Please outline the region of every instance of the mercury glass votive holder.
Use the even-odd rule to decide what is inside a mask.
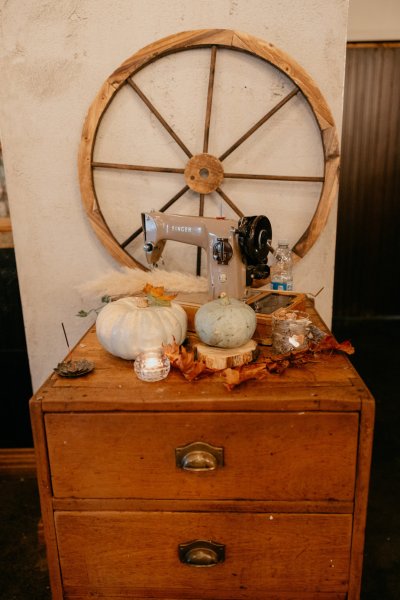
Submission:
[[[309,314],[302,311],[295,310],[281,309],[272,316],[272,349],[275,354],[283,354],[297,350],[307,349],[309,341],[308,336],[311,321]]]
[[[159,381],[167,377],[170,370],[170,361],[163,351],[161,350],[150,350],[140,353],[136,358],[134,364],[134,370],[139,379],[149,382]]]

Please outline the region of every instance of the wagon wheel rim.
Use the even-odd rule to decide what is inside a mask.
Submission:
[[[78,162],[80,187],[83,205],[94,232],[113,257],[122,265],[149,270],[125,250],[128,245],[144,231],[140,227],[121,243],[117,240],[106,221],[100,207],[94,182],[94,169],[113,169],[183,174],[184,184],[159,210],[163,212],[167,210],[190,189],[199,193],[199,216],[204,214],[205,195],[215,191],[227,205],[240,217],[244,214],[220,186],[224,179],[250,179],[280,181],[322,182],[321,190],[317,206],[307,228],[292,248],[295,262],[303,258],[314,244],[325,227],[338,188],[339,144],[333,116],[321,92],[306,71],[287,54],[261,39],[239,31],[220,29],[208,29],[184,32],[169,36],[147,46],[133,55],[111,74],[100,89],[88,111],[82,134]],[[209,137],[217,53],[220,48],[240,51],[260,58],[283,73],[294,85],[290,92],[219,156],[209,154]],[[301,94],[308,104],[320,131],[324,162],[324,173],[319,177],[289,176],[265,174],[231,173],[224,171],[223,161],[264,124],[297,94]],[[203,136],[203,153],[193,154],[135,82],[134,75],[154,61],[171,54],[196,48],[210,48],[210,61],[206,113]],[[94,161],[93,157],[97,135],[102,118],[116,94],[124,85],[128,85],[141,99],[163,127],[186,154],[188,160],[185,168],[159,167],[152,165],[137,165]],[[201,248],[197,250],[197,274],[201,273]]]

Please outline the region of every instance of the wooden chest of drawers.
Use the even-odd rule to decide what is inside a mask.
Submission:
[[[94,360],[97,368],[88,376],[69,380],[53,374],[31,400],[30,406],[38,468],[39,487],[53,599],[87,600],[91,599],[236,600],[353,600],[359,599],[374,414],[374,400],[346,357],[337,354],[259,382],[247,382],[232,391],[210,378],[189,384],[178,372],[171,372],[164,382],[146,383],[137,380],[130,362],[110,356],[99,345],[92,327],[73,351],[73,358],[84,357]],[[316,324],[319,316],[311,309]]]

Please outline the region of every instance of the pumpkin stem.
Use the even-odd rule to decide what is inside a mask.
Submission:
[[[171,306],[171,301],[175,298],[177,294],[173,294],[167,295],[164,291],[164,287],[157,287],[150,285],[148,282],[142,291],[146,293],[149,304],[157,306]]]
[[[149,306],[149,302],[147,298],[143,297],[138,297],[137,300],[136,304],[138,308],[146,308]]]
[[[226,305],[230,304],[230,300],[226,293],[227,292],[221,292],[220,296],[219,294],[220,304],[225,305]]]

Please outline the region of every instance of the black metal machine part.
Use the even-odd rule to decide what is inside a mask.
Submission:
[[[245,216],[240,218],[238,225],[238,240],[244,262],[246,263],[246,285],[251,285],[252,279],[263,279],[268,277],[270,273],[270,269],[267,263],[268,254],[273,250],[271,245],[272,237],[272,227],[268,218],[262,214],[257,216]]]

